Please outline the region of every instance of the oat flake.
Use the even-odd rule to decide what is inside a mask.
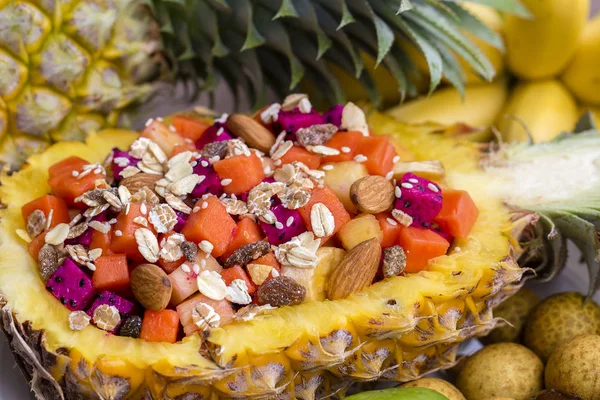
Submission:
[[[74,311],[70,313],[68,320],[69,320],[69,326],[71,330],[76,331],[80,331],[89,325],[90,321],[90,317],[83,311]]]
[[[93,321],[98,328],[108,331],[113,331],[120,322],[121,318],[118,309],[114,306],[110,306],[107,304],[103,304],[98,307],[94,310],[93,317]]]

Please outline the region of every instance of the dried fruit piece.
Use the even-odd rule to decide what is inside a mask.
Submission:
[[[362,178],[353,183],[350,188],[350,200],[356,205],[360,211],[372,214],[388,211],[392,208],[395,199],[394,186],[391,182],[383,177],[374,175],[370,175]]]
[[[222,141],[216,142],[209,143],[203,147],[200,153],[200,156],[207,159],[210,159],[214,157],[218,157],[222,160],[227,155],[228,149],[228,141]]]
[[[322,203],[315,203],[312,207],[310,212],[311,226],[313,233],[318,237],[323,237],[330,236],[333,232],[335,228],[335,221],[333,215],[329,209]]]
[[[209,270],[205,270],[198,275],[197,280],[198,289],[202,294],[211,299],[219,301],[224,299],[226,295],[226,285],[223,279],[219,273],[215,271]]]
[[[321,145],[329,141],[338,130],[337,126],[330,124],[318,124],[305,128],[301,128],[296,131],[296,137],[299,144],[304,147],[311,145]]]
[[[144,308],[155,311],[159,311],[165,309],[170,301],[172,290],[171,282],[168,278],[167,274],[159,267],[153,264],[141,264],[132,271],[131,276],[131,288],[135,297]]]
[[[261,304],[267,304],[276,307],[299,304],[303,302],[306,296],[306,289],[292,278],[285,276],[278,276],[271,279],[259,287],[258,292],[258,298]]]
[[[270,246],[268,242],[264,241],[259,241],[254,243],[253,243],[242,246],[235,251],[230,257],[228,257],[224,264],[224,268],[229,268],[235,265],[245,266],[252,261],[266,254],[270,251]]]
[[[246,305],[252,302],[252,299],[248,292],[247,282],[241,279],[234,279],[231,283],[226,289],[226,294],[225,298],[229,301],[236,304]]]
[[[253,283],[257,285],[262,285],[270,275],[273,268],[272,266],[263,264],[247,264],[246,267],[251,278]]]
[[[115,306],[111,306],[107,304],[102,304],[95,309],[93,315],[93,321],[97,327],[106,331],[112,331],[117,327],[121,320],[121,318],[118,310]]]
[[[383,262],[383,271],[384,277],[388,278],[394,276],[396,276],[403,272],[406,265],[406,255],[402,247],[398,245],[393,246],[383,250],[384,255]]]
[[[48,244],[44,244],[40,250],[38,254],[38,267],[42,278],[44,282],[47,282],[60,266],[58,262],[58,252],[54,246]]]
[[[142,324],[142,318],[138,316],[129,316],[126,320],[122,326],[119,331],[119,335],[126,337],[139,338],[140,336]]]
[[[196,305],[192,311],[192,320],[197,327],[203,332],[207,332],[211,330],[210,329],[218,327],[220,324],[220,315],[215,311],[213,307],[205,303],[199,303],[196,304]]]
[[[263,152],[268,152],[275,142],[275,136],[269,130],[249,116],[241,114],[232,114],[227,120],[226,124],[227,128],[231,133],[245,141],[249,146],[257,149]]]
[[[186,260],[190,262],[194,262],[196,258],[198,252],[198,248],[196,244],[193,242],[189,241],[185,241],[180,245],[183,255],[185,256]]]
[[[147,261],[152,262],[156,262],[159,257],[159,249],[157,240],[153,233],[149,229],[145,228],[140,228],[135,231],[135,240],[138,245],[138,249],[142,255]]]
[[[26,228],[29,235],[33,238],[37,236],[45,229],[47,222],[46,216],[45,216],[44,212],[38,209],[34,211],[28,216],[27,221],[27,226]]]
[[[75,311],[71,312],[68,319],[69,321],[69,326],[71,330],[76,331],[80,331],[89,325],[90,321],[90,317],[83,311]]]

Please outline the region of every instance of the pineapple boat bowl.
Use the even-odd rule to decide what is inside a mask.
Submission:
[[[517,240],[529,223],[540,218],[554,226],[555,254],[563,247],[566,227],[584,221],[592,208],[585,205],[585,189],[597,185],[599,137],[596,132],[581,133],[546,145],[513,147],[485,156],[478,145],[443,135],[439,130],[403,125],[374,112],[367,121],[363,111],[350,102],[319,115],[305,95],[293,95],[251,117],[226,114],[212,121],[188,114],[149,121],[142,133],[111,130],[90,136],[86,143],[60,143],[31,158],[21,171],[2,177],[0,288],[1,325],[37,396],[42,399],[190,399],[242,398],[313,399],[343,392],[352,381],[386,380],[407,381],[454,364],[461,341],[486,332],[496,325],[491,308],[518,289],[525,271],[515,260],[526,253]],[[578,178],[564,181],[569,192],[555,190],[561,182],[537,184],[560,166],[561,178],[584,176],[592,186],[579,186]],[[549,205],[539,202],[550,192]],[[578,203],[566,203],[575,192]],[[559,163],[555,153],[564,149]],[[531,174],[521,183],[521,173]]]

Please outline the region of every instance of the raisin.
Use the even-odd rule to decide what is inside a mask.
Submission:
[[[129,337],[136,338],[140,337],[142,322],[142,318],[138,316],[132,316],[127,318],[122,326],[119,331],[119,335]]]
[[[198,251],[198,246],[194,243],[190,241],[184,241],[180,246],[183,253],[187,261],[192,262],[194,262],[196,258]]]
[[[391,247],[390,247],[383,250],[384,257],[383,258],[383,273],[385,278],[396,276],[403,272],[406,265],[406,256],[404,251],[401,246],[396,245]]]
[[[279,276],[269,280],[259,287],[258,292],[258,298],[261,304],[268,304],[274,307],[279,307],[289,305],[296,305],[302,303],[306,296],[306,289],[290,277],[284,276]]]
[[[219,142],[214,142],[206,144],[202,149],[200,153],[201,157],[208,159],[217,156],[222,159],[227,155],[228,147],[227,141],[223,141]]]
[[[254,243],[253,243],[242,246],[235,251],[230,257],[228,257],[224,264],[224,268],[229,268],[235,265],[245,266],[252,261],[266,254],[270,251],[270,246],[268,242],[264,241],[259,241]]]

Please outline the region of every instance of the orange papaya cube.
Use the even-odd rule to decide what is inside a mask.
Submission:
[[[325,242],[332,236],[339,231],[344,224],[350,220],[350,215],[346,210],[334,191],[328,186],[325,185],[321,187],[316,186],[312,191],[310,199],[308,203],[298,209],[307,229],[312,231],[312,227],[310,215],[312,206],[317,203],[322,203],[327,207],[334,217],[335,226],[332,235],[327,237],[321,238],[321,244]]]
[[[51,179],[58,176],[68,175],[72,175],[73,171],[81,172],[83,166],[89,164],[89,162],[79,157],[75,156],[71,156],[67,158],[56,163],[49,167],[49,178]]]
[[[198,140],[203,133],[210,125],[209,123],[200,119],[186,116],[177,115],[173,117],[172,124],[175,128],[178,134],[184,138],[189,139],[194,142]]]
[[[215,301],[199,293],[181,303],[176,308],[178,314],[186,336],[192,335],[201,329],[193,322],[192,313],[198,304],[203,303],[213,308],[220,317],[220,326],[226,325],[233,321],[233,317],[235,312],[230,303],[226,300]]]
[[[228,286],[234,281],[232,280],[239,279],[245,281],[248,289],[248,293],[251,294],[255,293],[256,287],[248,275],[242,267],[238,265],[235,265],[232,267],[221,270],[221,275],[223,279]]]
[[[381,248],[386,248],[394,246],[396,243],[400,229],[400,225],[392,216],[389,212],[380,213],[375,215],[379,223],[381,230],[383,233],[383,239],[381,243]]]
[[[446,254],[450,244],[447,240],[433,231],[428,229],[413,227],[405,227],[400,225],[397,243],[404,249],[406,256],[406,263],[405,272],[419,272],[427,267],[429,260]]]
[[[364,135],[360,132],[356,131],[350,131],[346,132],[337,132],[325,145],[340,151],[340,155],[330,156],[326,156],[322,158],[322,163],[350,161],[354,158],[357,149]]]
[[[239,248],[245,245],[257,242],[263,239],[264,235],[259,225],[250,218],[246,217],[241,217],[237,224],[237,229],[233,238],[226,251],[222,256],[224,260],[230,256]]]
[[[69,223],[70,221],[69,211],[67,205],[63,199],[52,195],[44,195],[22,206],[22,215],[26,224],[29,216],[36,210],[41,210],[47,219],[52,211],[52,218],[50,222],[50,226],[51,228],[61,223]]]
[[[112,234],[110,241],[110,249],[115,253],[122,254],[126,254],[127,257],[133,260],[141,262],[145,260],[139,251],[135,236],[136,230],[143,227],[135,222],[134,219],[139,216],[146,218],[148,214],[142,212],[147,206],[141,204],[143,203],[131,202],[127,214],[122,213],[117,216],[117,222],[113,225]],[[147,229],[154,233],[150,225]]]
[[[114,254],[110,248],[111,236],[111,232],[103,233],[97,230],[93,230],[92,237],[90,245],[90,249],[94,249],[98,248],[102,250],[102,255],[109,255]]]
[[[96,269],[93,273],[92,280],[92,284],[97,291],[106,291],[119,292],[128,291],[130,284],[130,275],[126,256],[123,254],[115,254],[111,255],[104,255],[97,258],[94,262]]]
[[[259,157],[254,152],[250,156],[238,155],[215,162],[213,166],[223,185],[225,193],[230,194],[241,194],[247,192],[262,181],[265,177],[262,163]]]
[[[165,273],[169,274],[173,272],[179,267],[186,261],[185,257],[181,257],[180,259],[173,261],[166,261],[161,258],[160,257],[157,263],[165,272]]]
[[[145,127],[140,136],[147,138],[156,143],[163,151],[167,156],[171,155],[175,146],[178,145],[183,145],[186,143],[183,137],[172,131],[169,128],[164,122],[158,119],[154,119]]]
[[[163,309],[165,310],[158,311],[146,310],[143,317],[140,338],[150,342],[161,342],[176,343],[179,330],[179,315],[175,310]]]
[[[455,237],[464,238],[469,234],[479,214],[478,209],[468,192],[461,190],[444,189],[442,195],[442,208],[440,212],[433,221],[438,224],[442,231],[446,232]]]
[[[365,137],[363,136],[357,148],[357,154],[355,155],[361,154],[366,157],[364,164],[367,168],[369,174],[374,175],[386,176],[393,168],[393,160],[396,155],[396,151],[388,136],[371,136]]]
[[[228,214],[224,205],[214,196],[210,196],[204,199],[200,199],[195,205],[200,209],[190,215],[182,229],[181,233],[189,240],[198,243],[204,240],[209,241],[213,246],[212,256],[218,257],[224,254],[232,240],[235,233],[236,224],[232,217]],[[202,208],[203,202],[207,202],[207,206]]]
[[[48,182],[52,192],[57,196],[63,198],[66,203],[71,206],[82,207],[87,207],[82,203],[76,203],[75,199],[90,190],[94,189],[96,180],[105,179],[104,175],[100,173],[95,173],[94,170],[89,173],[83,174],[82,171],[83,166],[88,165],[88,162],[78,157],[70,157],[50,167],[49,172],[50,178]]]
[[[319,155],[310,152],[304,148],[299,146],[292,146],[280,159],[283,164],[290,164],[295,161],[301,162],[311,169],[318,169],[321,163],[321,158]]]
[[[30,255],[37,261],[38,261],[38,255],[40,250],[45,244],[45,236],[46,232],[42,232],[31,240],[28,244],[27,248]]]

